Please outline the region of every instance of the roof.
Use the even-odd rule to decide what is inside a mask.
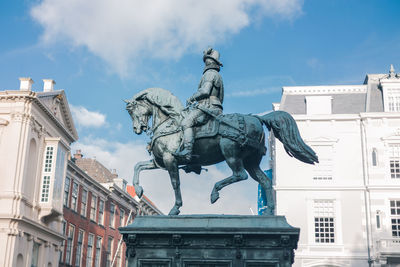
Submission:
[[[127,185],[127,191],[134,199],[137,195],[135,191],[135,189],[133,185]],[[156,207],[156,205],[148,198],[144,195],[143,194],[143,198],[145,198],[145,199],[148,203],[154,207]]]
[[[279,109],[294,114],[306,114],[306,97],[311,96],[332,96],[332,114],[356,114],[366,112],[384,112],[382,91],[379,87],[379,79],[385,76],[382,74],[368,74],[363,85],[333,85],[311,86],[303,86],[283,87],[283,94]]]
[[[101,183],[113,182],[113,179],[116,178],[116,174],[111,172],[111,171],[102,164],[95,159],[89,158],[75,158],[75,164],[86,173],[90,176],[97,181]]]

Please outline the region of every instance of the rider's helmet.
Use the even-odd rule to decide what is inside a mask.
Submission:
[[[203,52],[203,61],[204,63],[207,58],[211,59],[220,66],[224,66],[223,65],[219,60],[220,55],[218,51],[213,49],[214,48],[209,47],[208,49]]]

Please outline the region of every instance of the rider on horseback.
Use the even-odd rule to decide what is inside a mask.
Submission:
[[[177,150],[174,154],[176,156],[185,159],[187,162],[191,160],[192,156],[194,137],[193,127],[205,124],[210,118],[209,113],[216,115],[221,115],[223,109],[222,105],[224,97],[224,90],[222,78],[219,73],[220,69],[223,65],[219,60],[219,51],[209,48],[204,51],[203,59],[205,66],[203,73],[197,92],[192,95],[187,101],[187,107],[197,101],[200,108],[196,107],[187,111],[186,115],[182,121],[183,139],[183,143],[184,149],[181,151]],[[209,111],[206,114],[203,110]]]

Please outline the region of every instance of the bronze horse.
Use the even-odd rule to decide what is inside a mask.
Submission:
[[[154,157],[150,160],[136,163],[133,182],[137,196],[142,197],[143,189],[139,184],[139,173],[143,170],[163,168],[168,171],[175,194],[175,203],[168,215],[178,215],[182,202],[180,187],[179,168],[183,166],[198,173],[202,166],[212,165],[220,162],[225,161],[232,170],[232,175],[216,183],[211,194],[211,204],[219,199],[219,191],[227,185],[247,179],[249,175],[262,186],[266,193],[268,206],[265,210],[264,215],[274,215],[274,205],[271,182],[260,168],[259,164],[266,151],[263,124],[282,142],[287,153],[301,161],[311,164],[318,161],[318,157],[310,147],[304,143],[299,133],[296,123],[289,113],[281,111],[275,111],[262,116],[235,114],[222,115],[215,119],[221,121],[218,133],[213,136],[196,139],[194,146],[194,157],[193,162],[183,162],[182,159],[176,158],[173,154],[181,145],[182,134],[180,122],[185,114],[185,110],[178,98],[165,89],[157,88],[149,88],[138,93],[130,100],[126,101],[126,108],[132,119],[134,132],[139,135],[143,132],[151,131],[152,138],[148,148]],[[239,118],[242,123],[242,128],[237,128],[238,122]],[[149,127],[149,119],[152,118],[152,123]]]

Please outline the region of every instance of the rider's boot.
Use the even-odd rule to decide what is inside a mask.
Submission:
[[[184,148],[182,151],[178,151],[179,149],[174,153],[173,154],[177,157],[182,158],[189,162],[190,162],[192,158],[193,142],[194,142],[193,138],[194,138],[193,134],[193,130],[192,128],[188,128],[184,130],[183,141]]]

